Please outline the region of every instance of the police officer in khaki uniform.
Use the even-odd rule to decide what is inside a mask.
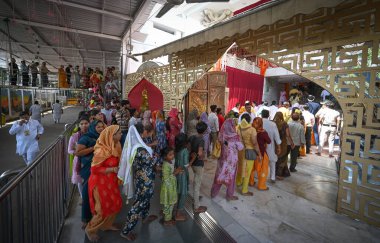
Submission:
[[[329,148],[329,157],[332,158],[333,156],[333,151],[335,136],[336,135],[339,128],[340,120],[340,113],[332,108],[334,105],[334,103],[328,100],[324,100],[326,101],[321,102],[321,104],[326,106],[318,111],[315,116],[315,118],[319,118],[320,132],[318,152],[317,155],[321,156],[321,154],[323,147],[326,142],[326,140],[328,140]]]

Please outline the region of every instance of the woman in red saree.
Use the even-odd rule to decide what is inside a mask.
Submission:
[[[113,225],[113,224],[117,214],[121,209],[122,205],[122,200],[117,177],[120,155],[121,157],[121,147],[120,143],[121,135],[121,131],[119,125],[111,125],[104,130],[100,135],[94,147],[94,155],[91,166],[91,175],[88,182],[88,188],[91,210],[93,217],[85,229],[87,235],[90,241],[96,241],[100,238],[97,234],[98,229],[105,230],[121,230]]]
[[[169,135],[169,147],[175,148],[175,138],[180,132],[182,128],[182,121],[180,120],[178,115],[179,113],[177,108],[172,108],[169,113],[168,115],[169,117],[169,128],[170,126]]]
[[[268,174],[269,158],[266,152],[266,146],[271,143],[271,139],[270,139],[268,134],[264,128],[263,127],[263,123],[262,118],[258,117],[256,117],[253,122],[252,126],[256,129],[257,135],[257,140],[262,160],[261,161],[259,156],[258,156],[254,163],[254,168],[251,173],[250,180],[250,186],[254,186],[255,183],[254,178],[254,171],[257,171],[258,181],[258,189],[263,191],[269,189],[266,184]]]

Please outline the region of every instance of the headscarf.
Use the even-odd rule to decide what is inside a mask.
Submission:
[[[140,135],[135,126],[131,126],[129,129],[124,146],[122,152],[119,165],[118,177],[123,183],[123,191],[129,200],[134,196],[133,183],[133,176],[131,168],[132,168],[133,164],[138,148],[142,148],[146,149],[151,157],[153,154],[153,150],[148,146],[144,142]]]
[[[239,141],[239,135],[237,134],[234,120],[232,118],[228,118],[223,124],[221,128],[221,132],[219,134],[219,139],[221,142],[225,141],[229,142],[230,141]]]
[[[121,147],[120,142],[115,142],[112,136],[116,134],[115,133],[119,131],[120,127],[121,126],[115,125],[111,125],[103,130],[98,138],[95,146],[94,147],[94,155],[91,166],[95,166],[100,164],[110,157],[113,156],[119,158],[120,158],[121,152]]]
[[[150,123],[151,116],[151,112],[150,110],[146,110],[143,115],[143,124],[144,126]]]
[[[253,126],[245,120],[247,119],[242,119],[240,125],[239,123],[240,128],[244,129],[248,128]]]
[[[179,113],[177,108],[171,108],[170,113],[169,111],[168,117],[173,118],[178,118],[178,113]]]
[[[96,131],[96,127],[99,123],[103,123],[104,125],[104,122],[98,120],[94,120],[96,121],[93,121],[90,125],[87,133],[82,136],[89,136],[87,137],[98,139],[99,135],[100,134]]]
[[[261,117],[256,117],[253,121],[253,126],[259,134],[259,132],[261,132],[266,131],[263,128],[263,122]]]
[[[207,113],[205,112],[203,112],[200,117],[200,120],[204,122],[209,126],[209,122]]]

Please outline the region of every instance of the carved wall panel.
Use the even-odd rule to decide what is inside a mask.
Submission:
[[[279,21],[270,25],[266,25],[254,30],[217,40],[179,52],[171,56],[171,62],[169,66],[137,74],[127,75],[127,87],[132,87],[137,83],[136,79],[144,77],[153,83],[163,91],[165,98],[165,109],[178,104],[184,92],[216,61],[233,42],[250,52],[266,59],[293,72],[305,77],[323,87],[335,96],[343,110],[344,122],[344,128],[341,134],[342,140],[339,186],[337,211],[369,223],[380,226],[380,156],[378,152],[380,143],[380,93],[379,89],[380,81],[380,56],[379,52],[380,34],[380,0],[359,0],[355,1],[346,1],[333,8],[320,8],[309,14],[298,14],[289,19]]]

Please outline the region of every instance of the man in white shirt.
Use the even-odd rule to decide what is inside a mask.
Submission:
[[[40,124],[41,122],[41,116],[43,116],[43,112],[41,106],[40,106],[38,101],[35,101],[33,105],[29,108],[29,114],[33,120],[35,120],[39,121]]]
[[[272,101],[272,103],[270,107],[269,108],[269,115],[270,113],[269,118],[270,120],[274,120],[273,119],[278,110],[277,103],[276,101]]]
[[[288,124],[289,128],[290,134],[292,141],[289,140],[291,139],[287,139],[288,149],[290,152],[291,161],[290,170],[292,172],[298,172],[295,168],[297,164],[297,160],[299,153],[299,151],[300,147],[304,145],[306,141],[305,140],[305,136],[304,129],[303,125],[299,122],[299,118],[300,118],[299,114],[295,112],[291,115],[291,119]]]
[[[250,114],[251,118],[250,124],[251,123],[252,125],[253,120],[256,116],[255,113],[252,108],[251,103],[250,101],[246,101],[245,104],[245,112],[242,113],[239,117],[238,123],[240,124],[242,120],[242,115],[246,114],[246,113]]]
[[[329,157],[333,159],[333,150],[335,138],[335,136],[339,128],[340,120],[340,114],[338,111],[331,109],[334,105],[334,103],[330,101],[326,100],[328,101],[323,102],[326,106],[326,108],[323,108],[318,111],[314,117],[319,118],[320,125],[321,127],[320,132],[318,152],[317,155],[320,156],[324,145],[326,142],[326,140],[328,140],[329,148]]]
[[[216,113],[217,107],[216,105],[211,105],[210,108],[211,112],[208,117],[209,125],[210,123],[211,135],[211,141],[212,147],[214,146],[216,141],[217,141],[219,129],[219,121]]]
[[[304,117],[306,129],[305,133],[306,147],[306,153],[309,154],[310,154],[311,141],[311,132],[315,123],[315,118],[313,114],[309,111],[309,105],[307,104],[303,106],[304,111],[302,113],[303,117]]]
[[[55,102],[52,106],[53,118],[55,123],[60,123],[61,115],[63,112],[62,106],[59,102],[59,100],[56,100],[56,104]]]
[[[16,149],[16,153],[23,157],[24,161],[25,161],[26,165],[30,165],[34,160],[37,156],[39,152],[39,146],[38,142],[40,135],[44,133],[44,129],[40,123],[36,120],[30,119],[30,118],[27,112],[20,112],[20,120],[14,123],[9,131],[10,135],[16,135],[16,143],[17,141]]]
[[[262,111],[264,110],[268,110],[268,111],[270,110],[268,106],[268,102],[267,101],[263,101],[263,102],[256,114],[257,117],[261,117]]]
[[[272,142],[269,144],[267,144],[266,150],[270,163],[270,178],[272,183],[275,183],[276,175],[275,171],[276,169],[276,163],[278,159],[277,154],[280,154],[280,147],[281,141],[278,130],[276,124],[268,119],[270,114],[271,113],[267,110],[263,110],[262,113],[263,122],[263,126]]]
[[[240,102],[236,103],[236,104],[234,108],[232,108],[232,110],[233,112],[238,113],[239,113],[240,109]]]

